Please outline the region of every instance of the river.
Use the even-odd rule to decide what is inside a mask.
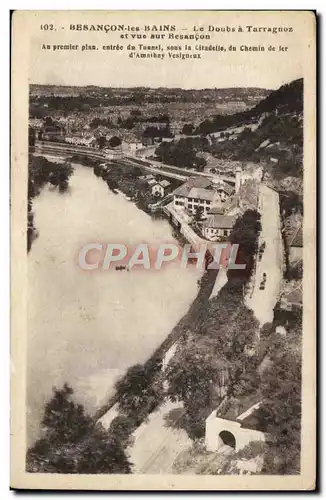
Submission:
[[[91,413],[101,405],[112,391],[113,382],[131,365],[145,361],[187,311],[198,290],[197,282],[201,273],[193,267],[181,269],[171,265],[160,271],[121,271],[109,270],[85,271],[80,269],[76,262],[76,256],[83,243],[95,241],[137,244],[142,241],[155,244],[175,241],[168,221],[154,220],[121,195],[113,194],[102,179],[95,176],[92,170],[75,164],[75,171],[70,180],[69,192],[62,194],[47,186],[33,202],[35,228],[39,231],[39,237],[34,241],[28,257],[28,357],[27,399],[28,409],[27,427],[28,441],[32,442],[39,434],[39,426],[45,402],[51,397],[52,387],[68,382],[74,388],[76,397]]]

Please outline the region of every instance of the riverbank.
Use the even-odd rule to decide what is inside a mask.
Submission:
[[[27,221],[27,253],[31,250],[32,245],[39,233],[34,223],[33,201],[40,193],[44,186],[49,185],[55,188],[57,188],[59,193],[65,193],[69,187],[69,180],[74,170],[70,163],[66,161],[53,162],[51,156],[51,162],[48,158],[35,154],[37,155],[30,155],[28,159],[28,198]]]

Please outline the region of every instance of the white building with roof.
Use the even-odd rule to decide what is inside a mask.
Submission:
[[[255,415],[261,406],[261,402],[259,401],[254,404],[248,405],[244,407],[240,405],[233,405],[234,407],[226,413],[215,410],[210,414],[206,420],[205,439],[205,443],[207,451],[215,452],[226,445],[232,448],[237,452],[253,441],[266,441],[266,434],[259,429],[258,421],[256,420]]]
[[[237,218],[235,215],[231,216],[227,215],[215,213],[211,213],[203,223],[202,229],[202,233],[205,238],[211,241],[217,241],[222,240],[230,235]]]
[[[170,189],[171,188],[171,184],[170,182],[166,180],[163,180],[159,182],[152,186],[152,194],[153,196],[157,196],[164,197]]]
[[[214,184],[211,179],[200,177],[190,177],[187,182],[175,190],[174,195],[174,207],[176,210],[182,208],[186,210],[193,215],[197,212],[198,208],[202,208],[202,214],[206,217],[212,206],[220,201],[221,201],[221,192],[226,193],[221,183],[213,185]],[[214,188],[217,185],[218,189]],[[225,199],[223,193],[222,197]]]

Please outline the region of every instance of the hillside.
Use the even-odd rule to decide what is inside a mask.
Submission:
[[[299,79],[284,85],[278,89],[269,93],[266,97],[250,109],[230,115],[216,115],[210,120],[206,120],[199,125],[197,129],[198,133],[206,134],[220,131],[228,127],[234,127],[253,122],[264,113],[278,112],[283,113],[292,112],[301,113],[303,109],[303,79]]]
[[[211,136],[210,153],[218,158],[263,163],[267,166],[266,171],[277,183],[287,177],[302,178],[303,140],[303,79],[299,79],[281,87],[277,90],[272,92],[252,109],[226,116],[217,115],[211,120],[202,122],[199,126],[197,132]]]

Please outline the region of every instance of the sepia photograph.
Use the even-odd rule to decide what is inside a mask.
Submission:
[[[12,254],[22,259],[20,272],[12,270],[13,289],[12,351],[15,374],[12,378],[12,487],[42,489],[314,489],[315,473],[315,105],[315,16],[313,12],[247,11],[144,11],[18,11],[13,14],[12,193]]]

